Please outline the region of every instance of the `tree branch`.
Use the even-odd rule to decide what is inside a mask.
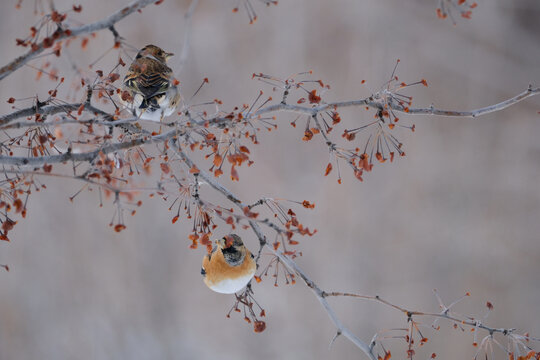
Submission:
[[[39,113],[41,115],[52,115],[60,113],[66,113],[79,110],[83,106],[82,111],[91,112],[95,115],[99,115],[109,120],[112,120],[112,115],[87,103],[73,103],[71,104],[48,105],[42,106],[38,105],[16,111],[12,113],[0,116],[0,126],[6,125],[12,121],[20,118],[33,116]]]
[[[484,325],[480,319],[476,319],[469,317],[457,317],[450,314],[450,308],[458,302],[454,302],[451,306],[447,306],[441,304],[442,311],[439,313],[425,312],[407,309],[386,300],[376,295],[362,295],[344,292],[327,292],[323,290],[313,281],[309,277],[292,259],[266,242],[266,238],[261,229],[258,222],[254,221],[249,221],[250,226],[259,240],[261,246],[264,246],[276,256],[286,266],[297,274],[312,291],[327,313],[337,330],[337,335],[343,335],[347,338],[366,354],[370,359],[376,359],[374,352],[375,338],[369,346],[357,337],[343,324],[325,298],[332,297],[351,297],[378,302],[401,312],[411,319],[415,316],[424,316],[438,318],[443,318],[460,324],[469,326],[487,331],[491,335],[498,333],[511,337],[515,329],[507,328],[495,328]],[[213,176],[205,171],[199,170],[198,177],[203,180],[237,206],[243,210],[246,206],[238,197],[225,187],[215,180]],[[180,147],[177,141],[171,141],[171,147],[181,159],[185,162],[188,167],[192,168],[195,164]],[[536,340],[534,337],[529,339]]]
[[[443,318],[449,320],[454,321],[461,324],[479,328],[488,331],[490,334],[495,333],[500,333],[506,335],[513,332],[516,329],[497,328],[489,327],[481,323],[477,320],[469,318],[465,319],[459,318],[449,315],[449,310],[451,309],[445,307],[440,313],[434,313],[411,310],[402,307],[386,300],[377,295],[374,296],[370,295],[364,295],[342,292],[324,292],[323,297],[351,297],[378,302],[395,309],[403,313],[408,317],[417,316],[422,316]]]
[[[21,166],[23,165],[42,166],[45,164],[62,163],[68,161],[74,161],[78,162],[83,161],[91,162],[101,153],[106,155],[121,150],[125,150],[145,144],[154,143],[159,143],[183,134],[183,133],[176,129],[174,129],[159,135],[141,137],[125,142],[111,144],[103,146],[93,151],[80,153],[67,152],[62,154],[36,157],[23,157],[0,155],[0,164]]]
[[[375,360],[376,358],[369,346],[355,335],[346,327],[343,324],[325,298],[325,292],[318,287],[303,271],[294,261],[280,251],[276,250],[271,246],[267,244],[266,247],[271,251],[290,269],[300,276],[305,283],[312,291],[317,298],[317,299],[326,311],[337,330],[337,333],[343,335],[359,348],[370,359]]]
[[[432,106],[428,108],[410,108],[404,112],[412,114],[437,115],[451,117],[468,117],[473,118],[490,113],[500,111],[520,102],[530,97],[535,96],[540,94],[540,88],[535,88],[529,87],[528,89],[513,97],[499,103],[482,108],[469,111],[457,111],[436,109]],[[392,106],[392,108],[399,111],[405,111],[401,108]]]
[[[375,360],[376,358],[373,354],[369,346],[355,335],[343,324],[325,298],[324,293],[303,271],[298,265],[287,256],[280,251],[276,250],[266,242],[266,238],[262,232],[258,223],[249,220],[249,224],[259,240],[260,244],[264,245],[273,253],[288,267],[302,278],[305,283],[311,290],[325,310],[336,328],[338,333],[346,337],[365,353],[368,358]],[[218,182],[209,174],[205,171],[199,170],[198,176],[236,205],[242,210],[245,206],[239,198]],[[190,169],[194,165],[193,161],[189,158],[176,142],[172,147],[175,151]]]
[[[468,111],[458,111],[437,109],[433,106],[426,108],[406,108],[394,102],[388,104],[393,110],[409,114],[428,115],[435,115],[453,117],[469,117],[473,118],[490,113],[502,110],[520,102],[530,97],[535,96],[540,94],[540,88],[535,88],[529,87],[528,89],[513,97],[496,104],[492,105],[486,107]],[[264,114],[275,112],[291,112],[310,115],[315,115],[326,110],[333,110],[339,108],[363,106],[368,106],[377,109],[383,109],[384,103],[374,95],[364,99],[338,102],[334,102],[323,104],[317,106],[309,107],[299,105],[279,103],[265,107],[253,113],[252,118],[255,118]]]
[[[122,19],[136,11],[141,9],[148,5],[157,1],[158,0],[136,0],[119,10],[103,20],[93,23],[70,29],[60,31],[55,41],[60,41],[60,40],[109,28]],[[43,41],[36,47],[25,54],[20,56],[1,68],[0,69],[0,81],[11,74],[41,53],[46,49]]]
[[[191,36],[192,20],[193,15],[198,4],[198,0],[192,0],[187,11],[184,16],[184,20],[186,21],[184,28],[184,40],[180,57],[180,61],[178,69],[176,74],[180,74],[187,60],[189,53]]]

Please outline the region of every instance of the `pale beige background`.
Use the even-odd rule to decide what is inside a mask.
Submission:
[[[424,117],[402,119],[416,124],[417,133],[401,135],[408,156],[390,165],[379,166],[359,184],[346,169],[341,187],[334,177],[322,177],[329,156],[322,142],[301,143],[301,130],[287,126],[292,117],[280,115],[278,132],[262,136],[260,147],[251,147],[257,162],[250,170],[241,169],[241,184],[228,184],[249,202],[263,195],[315,201],[315,211],[297,211],[306,224],[320,231],[301,245],[304,256],[297,261],[321,287],[331,290],[347,290],[380,295],[415,309],[437,310],[432,288],[436,288],[449,301],[470,290],[473,296],[458,309],[473,314],[481,314],[488,299],[496,306],[487,323],[540,334],[540,184],[540,101],[537,97],[505,111],[473,120]],[[28,218],[11,233],[13,243],[0,243],[0,263],[10,264],[11,273],[0,271],[0,359],[338,359],[363,358],[356,348],[340,337],[328,350],[335,329],[305,285],[272,287],[270,281],[256,286],[257,299],[266,307],[268,329],[258,336],[239,318],[224,318],[233,298],[208,291],[199,274],[202,251],[188,250],[189,222],[172,225],[166,203],[149,199],[135,218],[128,219],[127,230],[117,235],[107,225],[113,212],[110,204],[100,210],[95,194],[82,194],[73,205],[67,198],[80,186],[72,181],[46,181],[49,189],[30,198]],[[405,0],[285,0],[268,9],[255,3],[260,19],[250,27],[245,13],[232,14],[235,1],[202,0],[194,16],[192,49],[181,78],[184,94],[192,94],[204,76],[212,81],[201,98],[219,98],[231,106],[252,101],[262,84],[249,79],[254,71],[283,76],[310,69],[332,86],[328,101],[366,97],[387,79],[397,57],[402,60],[398,74],[406,82],[426,77],[431,87],[412,90],[417,105],[465,110],[498,102],[525,89],[529,83],[540,86],[540,3],[536,0],[481,0],[470,21],[459,19],[457,27],[435,17],[435,1]],[[180,54],[187,1],[166,0],[160,7],[151,6],[116,25],[119,32],[135,47],[153,43]],[[368,341],[376,330],[406,324],[398,313],[376,304],[337,299],[331,301],[346,324],[362,338]],[[22,53],[13,39],[25,36],[34,20],[32,0],[24,0],[22,11],[14,11],[14,0],[0,3],[0,65]],[[0,113],[10,111],[6,98],[45,94],[53,82],[34,83],[35,71],[25,67],[0,83]],[[472,358],[472,335],[443,330],[429,341],[419,358],[437,352],[442,359]],[[127,1],[82,1],[84,11],[76,17],[83,22],[95,21],[123,5]],[[82,65],[96,59],[113,40],[109,32],[102,32],[81,56],[76,44],[68,53]],[[373,115],[364,111],[343,112],[347,124],[367,120]],[[55,62],[65,77],[73,76],[64,57]],[[404,358],[404,344],[393,342],[394,358]],[[71,1],[55,1],[59,10],[71,6]],[[113,55],[99,64],[105,69],[115,60]],[[254,248],[255,238],[246,241]]]

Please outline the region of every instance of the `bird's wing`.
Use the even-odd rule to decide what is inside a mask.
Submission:
[[[172,70],[164,64],[156,60],[148,58],[143,58],[135,60],[130,67],[126,76],[124,79],[124,86],[137,93],[141,94],[145,100],[166,92],[170,85],[172,74]]]

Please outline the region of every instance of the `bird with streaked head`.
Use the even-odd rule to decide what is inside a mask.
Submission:
[[[167,64],[167,60],[174,54],[166,52],[158,46],[152,45],[147,45],[140,50],[128,70],[123,81],[122,91],[120,94],[121,102],[137,117],[144,120],[160,121],[165,117],[170,115],[174,112],[180,101],[181,97],[177,86],[178,82],[174,79],[172,70]]]

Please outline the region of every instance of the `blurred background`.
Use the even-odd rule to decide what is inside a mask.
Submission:
[[[417,125],[415,134],[404,130],[400,137],[407,155],[391,164],[376,165],[361,183],[342,165],[343,185],[337,183],[335,173],[323,177],[329,154],[319,137],[310,142],[301,142],[303,124],[295,129],[288,125],[295,117],[280,114],[278,131],[262,134],[259,146],[250,146],[256,164],[240,170],[241,183],[222,181],[249,203],[263,196],[314,201],[315,210],[294,208],[303,223],[319,232],[297,246],[304,254],[296,261],[320,287],[330,290],[377,294],[401,305],[425,311],[438,311],[433,288],[449,303],[468,291],[473,295],[455,308],[460,312],[481,317],[489,300],[495,307],[485,324],[540,335],[540,141],[540,98],[532,98],[506,110],[475,119],[400,116],[404,123]],[[189,250],[190,221],[170,222],[173,215],[163,201],[147,199],[135,217],[126,219],[127,229],[118,234],[107,226],[114,210],[110,202],[100,209],[97,194],[84,192],[72,204],[68,199],[81,185],[73,181],[44,179],[48,189],[30,197],[28,216],[9,234],[13,242],[0,244],[0,264],[9,264],[11,272],[0,271],[0,359],[344,359],[364,357],[351,343],[340,337],[328,348],[336,330],[314,296],[304,284],[274,287],[271,278],[254,286],[257,301],[266,309],[267,330],[259,335],[237,315],[225,318],[234,298],[209,291],[201,280],[200,265],[204,250]],[[425,78],[430,85],[409,90],[415,104],[463,111],[500,102],[540,82],[540,3],[536,0],[479,0],[470,21],[456,16],[457,24],[436,18],[437,1],[411,0],[284,0],[269,8],[253,0],[259,19],[251,26],[246,11],[231,12],[237,1],[201,0],[193,18],[191,51],[180,78],[183,96],[191,97],[205,76],[211,80],[198,99],[220,98],[228,108],[252,101],[265,85],[250,78],[255,71],[282,77],[308,70],[331,86],[325,101],[356,99],[375,93],[389,77],[398,57],[400,80],[411,82]],[[138,48],[151,42],[177,54],[181,53],[187,0],[167,0],[159,6],[152,5],[115,25],[127,42]],[[329,299],[341,318],[362,340],[369,341],[377,330],[407,326],[404,316],[382,305],[346,299]],[[24,0],[19,11],[12,0],[0,2],[0,66],[24,52],[14,41],[25,36],[36,20],[33,0]],[[444,321],[439,333],[425,332],[429,340],[418,355],[425,359],[434,351],[443,359],[471,358],[475,353],[472,334],[451,329],[451,324]],[[0,88],[0,114],[11,112],[8,97],[44,96],[55,83],[46,79],[36,82],[36,71],[26,66],[2,81]],[[104,30],[81,52],[79,39],[58,59],[49,58],[62,76],[75,80],[68,57],[84,68],[112,46],[112,34]],[[83,0],[81,14],[72,14],[73,24],[93,22],[127,4],[127,0]],[[332,134],[338,141],[344,128],[370,120],[374,112],[354,109],[341,112],[345,123]],[[406,358],[404,340],[387,340],[394,358]],[[108,70],[117,62],[117,54],[112,52],[93,67]],[[70,9],[72,1],[54,0],[58,10]],[[248,247],[257,248],[257,239],[244,233]],[[508,358],[500,351],[494,358]]]

